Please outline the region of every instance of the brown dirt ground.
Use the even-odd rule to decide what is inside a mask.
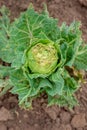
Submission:
[[[60,108],[57,106],[53,106],[49,108],[47,108],[46,99],[46,95],[43,94],[42,96],[36,99],[33,103],[33,110],[25,111],[26,110],[21,110],[18,106],[18,102],[17,97],[8,93],[0,99],[0,130],[87,130],[87,84],[83,85],[82,86],[82,87],[78,93],[77,92],[77,97],[80,103],[80,105],[75,107],[72,111],[71,111],[66,108]],[[42,3],[45,1],[47,4],[50,15],[59,19],[59,25],[64,21],[66,21],[67,24],[71,23],[74,20],[80,20],[82,24],[82,28],[83,36],[84,40],[87,41],[87,0],[0,0],[0,8],[2,5],[6,5],[11,11],[11,18],[14,19],[14,18],[19,16],[20,12],[26,10],[30,2],[33,2],[34,5],[36,10],[40,11],[42,8]],[[87,79],[87,74],[85,77],[86,81]]]

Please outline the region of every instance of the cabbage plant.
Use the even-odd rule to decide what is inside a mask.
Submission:
[[[41,13],[36,12],[32,6],[28,6],[30,7],[24,12],[20,14],[20,16],[13,21],[10,20],[9,15],[9,10],[3,6],[0,10],[1,14],[0,21],[0,58],[3,62],[3,65],[0,65],[0,96],[4,95],[8,91],[14,94],[18,95],[19,104],[22,108],[29,109],[32,105],[32,101],[37,97],[41,95],[41,93],[46,93],[48,98],[48,106],[55,104],[61,106],[67,106],[71,108],[79,103],[76,98],[75,93],[79,88],[81,83],[83,80],[83,75],[87,68],[87,45],[83,42],[82,38],[82,34],[80,28],[80,22],[75,21],[68,26],[65,22],[59,27],[57,19],[50,17],[46,7]]]

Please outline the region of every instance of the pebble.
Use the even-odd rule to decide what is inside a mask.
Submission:
[[[45,108],[45,111],[49,116],[52,120],[56,120],[57,116],[59,112],[59,108],[57,106],[53,106],[51,107]]]
[[[74,115],[74,117],[72,119],[71,123],[74,128],[80,128],[85,127],[86,124],[87,126],[86,118],[85,120],[85,115],[86,114],[82,113],[78,115]]]
[[[2,107],[0,110],[0,121],[2,121],[13,120],[13,117],[9,110],[5,109],[7,108]]]
[[[67,124],[70,122],[71,118],[71,116],[69,112],[62,111],[60,115],[60,120],[61,118],[62,123]]]

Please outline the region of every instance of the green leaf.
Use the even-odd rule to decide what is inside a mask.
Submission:
[[[7,82],[4,81],[6,80],[0,79],[0,88],[2,88],[6,86],[6,82],[8,84]]]
[[[61,75],[61,74],[63,70],[61,69],[51,75],[49,78],[51,82],[53,87],[51,88],[47,88],[46,92],[50,95],[53,96],[55,96],[57,94],[61,95],[63,91],[64,83],[64,81]]]
[[[26,107],[26,100],[28,103],[28,97],[31,90],[31,88],[30,88],[28,80],[23,76],[23,73],[21,69],[17,69],[19,70],[15,70],[11,73],[10,77],[11,81],[14,86],[11,91],[11,93],[16,94],[18,94],[19,101],[19,105],[23,105],[23,107]]]
[[[4,66],[0,65],[0,78],[3,78],[10,75],[10,74],[13,69],[14,68],[12,68],[9,66]]]
[[[66,65],[66,66],[70,66],[71,67],[74,63],[75,59],[77,55],[78,50],[80,46],[82,43],[82,41],[80,41],[80,38],[76,40],[71,43],[68,48],[67,52]]]
[[[53,87],[50,81],[46,79],[42,79],[39,84],[39,88],[43,88],[46,89],[47,87],[52,88]]]
[[[62,75],[65,82],[64,88],[63,91],[65,94],[66,92],[68,96],[69,94],[69,96],[73,94],[79,87],[80,86],[78,82],[76,81],[74,77],[71,77],[69,73],[67,73],[69,72],[64,69],[63,74]]]
[[[66,63],[66,58],[67,58],[67,50],[68,50],[68,46],[67,46],[67,43],[64,42],[60,45],[60,55],[61,55],[61,59],[59,64],[60,64],[60,66],[63,66]],[[59,65],[58,66],[59,66]]]
[[[57,35],[56,37],[58,29],[57,24],[57,20],[54,19],[47,16],[48,15],[43,14],[39,14],[36,12],[35,12],[33,8],[29,8],[25,13],[22,13],[20,17],[14,22],[13,23],[11,29],[11,38],[14,42],[16,44],[25,44],[26,46],[24,46],[24,49],[27,48],[28,44],[29,45],[31,44],[33,39],[38,38],[42,35],[39,34],[46,34],[44,35],[50,39],[50,40],[54,40],[56,39],[57,41]]]
[[[26,90],[24,89],[28,90],[29,88],[29,82],[28,81],[23,75],[22,69],[17,69],[11,72],[13,73],[10,74],[10,78],[15,87],[14,87],[12,91],[15,92],[19,92],[20,94],[20,91],[24,90],[22,89]]]
[[[10,20],[8,16],[9,16],[9,12],[8,9],[3,6],[0,10],[0,11],[2,15],[2,17],[0,19],[0,58],[4,61],[10,63],[11,63],[14,58],[14,49],[10,42],[9,37],[10,39]]]
[[[23,53],[20,52],[18,53],[17,54],[14,58],[11,66],[14,67],[20,68],[23,64],[23,60],[24,56],[23,58]]]
[[[74,66],[78,69],[83,70],[81,69],[87,70],[87,45],[83,46],[84,47],[81,46],[77,54],[77,57],[75,59]]]
[[[67,67],[68,66],[72,66],[74,62],[75,58],[77,54],[77,52],[79,48],[79,47],[82,43],[81,34],[81,32],[79,28],[80,28],[80,22],[74,22],[69,26],[67,26],[66,23],[63,23],[61,27],[60,28],[60,32],[61,32],[60,36],[62,36],[60,38],[62,39],[60,43],[62,44],[60,44],[61,46],[61,53],[63,50],[62,56],[63,54],[63,58],[65,54],[65,59]],[[65,50],[62,48],[67,47],[65,49]],[[66,43],[66,46],[65,45]]]
[[[68,42],[69,43],[70,43],[76,39],[77,41],[77,39],[81,40],[81,32],[79,28],[80,28],[81,24],[80,22],[76,21],[73,22],[69,25],[70,26],[66,25],[65,21],[64,24],[63,22],[60,28],[60,33],[61,31],[60,38],[61,38]]]
[[[12,88],[12,84],[10,80],[8,79],[5,80],[1,79],[0,80],[0,97],[6,94],[7,91]]]
[[[11,93],[16,94],[18,94],[19,101],[19,105],[22,107],[27,109],[27,108],[31,106],[32,105],[30,105],[32,100],[34,97],[35,96],[39,93],[40,89],[40,85],[38,88],[38,81],[29,79],[24,76],[23,73],[22,69],[16,69],[18,70],[14,70],[11,74],[10,77],[11,81],[14,86],[11,91]]]
[[[14,58],[14,51],[12,46],[10,46],[10,44],[6,42],[3,41],[2,43],[0,39],[0,58],[4,61],[8,63],[11,63]]]
[[[76,98],[72,95],[68,96],[69,95],[60,95],[62,96],[54,97],[49,96],[48,99],[48,106],[55,105],[55,104],[61,106],[59,107],[64,107],[68,106],[71,110],[74,106],[78,105],[78,102]]]

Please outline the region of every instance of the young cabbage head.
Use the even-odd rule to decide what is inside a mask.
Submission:
[[[48,74],[54,71],[57,65],[58,59],[58,54],[56,49],[54,45],[55,44],[49,43],[45,43],[47,44],[42,43],[38,43],[36,44],[29,49],[28,54],[28,66],[33,73],[46,74]]]

